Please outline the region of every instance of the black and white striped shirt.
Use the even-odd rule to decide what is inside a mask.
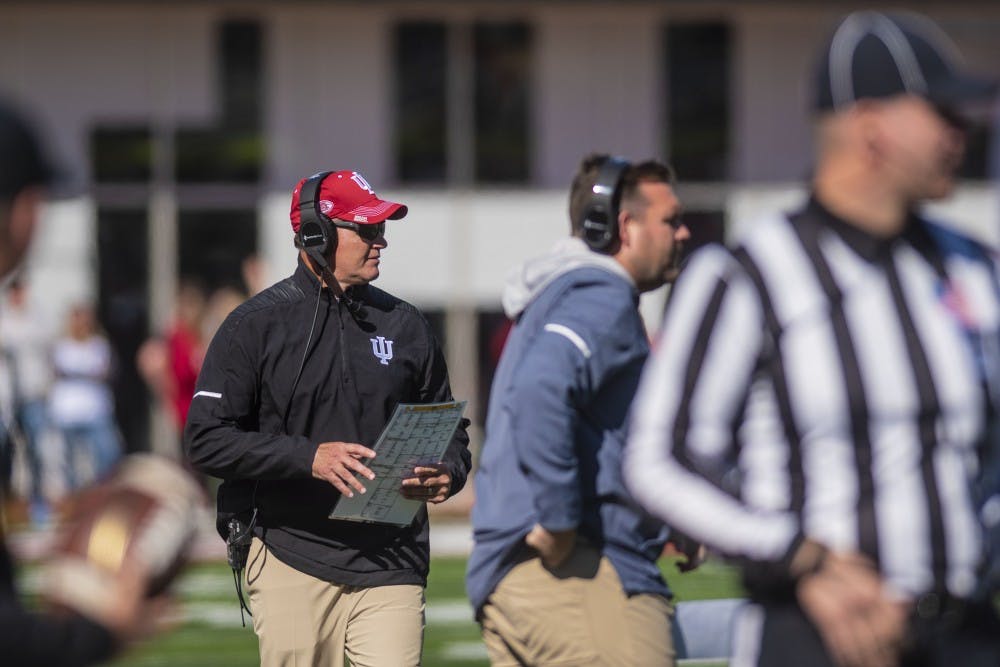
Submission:
[[[648,363],[636,401],[625,465],[626,478],[640,503],[670,524],[728,555],[766,563],[782,561],[804,535],[837,550],[861,551],[873,559],[890,585],[905,596],[944,590],[963,598],[973,592],[982,555],[982,535],[969,486],[985,431],[987,367],[997,361],[982,340],[994,340],[1000,313],[992,266],[971,242],[915,219],[900,238],[881,242],[833,216],[813,200],[805,210],[792,216],[775,215],[747,227],[748,235],[732,252],[716,247],[695,255],[674,289],[657,349]],[[735,489],[724,489],[725,471],[737,470]]]

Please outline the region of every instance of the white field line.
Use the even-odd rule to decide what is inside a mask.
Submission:
[[[446,660],[453,661],[484,660],[488,660],[488,653],[484,643],[480,641],[464,641],[462,642],[453,642],[446,645],[440,655]]]

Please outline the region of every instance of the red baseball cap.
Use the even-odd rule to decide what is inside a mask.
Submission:
[[[378,198],[369,183],[356,171],[345,170],[331,172],[325,177],[320,185],[318,196],[320,211],[329,218],[343,220],[360,224],[376,224],[388,219],[401,219],[407,214],[407,206]],[[299,199],[301,188],[308,178],[303,178],[297,183],[292,195],[290,213],[290,220],[293,231],[298,232],[300,225]]]

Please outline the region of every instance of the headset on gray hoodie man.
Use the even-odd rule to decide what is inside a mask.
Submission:
[[[602,252],[609,248],[618,236],[618,222],[622,183],[624,173],[632,165],[624,158],[612,156],[602,162],[595,182],[591,189],[591,197],[584,212],[583,231],[583,239],[591,250]]]

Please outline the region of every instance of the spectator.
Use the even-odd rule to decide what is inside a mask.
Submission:
[[[169,392],[169,399],[178,433],[182,433],[195,389],[198,374],[202,364],[205,348],[205,339],[203,335],[203,325],[207,310],[207,303],[204,290],[199,284],[189,280],[182,282],[177,294],[174,320],[166,336],[167,353],[169,368],[167,385]]]
[[[12,381],[13,428],[21,435],[29,478],[30,517],[35,525],[45,524],[50,516],[45,490],[45,453],[42,449],[46,433],[50,425],[47,414],[47,399],[52,380],[51,358],[53,338],[52,331],[44,314],[30,304],[26,282],[21,274],[9,285],[6,301],[0,310],[0,346],[8,363]]]
[[[53,351],[53,365],[55,379],[49,402],[52,420],[63,436],[65,448],[66,480],[70,491],[78,489],[82,482],[77,467],[81,454],[90,462],[95,478],[103,477],[123,453],[114,414],[114,402],[109,383],[113,366],[112,350],[107,339],[98,329],[94,309],[88,304],[78,304],[70,309],[66,335],[56,341]]]

